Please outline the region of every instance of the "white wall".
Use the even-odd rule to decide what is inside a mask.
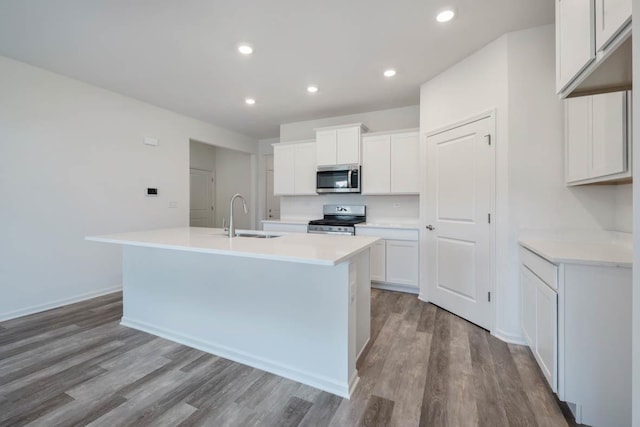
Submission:
[[[384,131],[400,129],[417,128],[419,124],[420,106],[409,106],[399,108],[341,116],[283,124],[280,127],[280,141],[285,142],[289,142],[310,139],[315,139],[315,128],[353,123],[362,123],[367,126],[370,132]]]
[[[121,282],[120,248],[85,241],[84,237],[89,235],[187,225],[189,206],[189,140],[193,139],[253,153],[257,142],[251,138],[0,56],[0,192],[2,196],[0,252],[0,318],[9,318],[117,288]],[[159,138],[159,146],[153,147],[141,144],[145,136]],[[145,197],[146,187],[158,187],[159,197]],[[178,208],[169,208],[169,201],[178,202]]]
[[[231,198],[234,194],[239,193],[243,195],[247,201],[249,213],[245,215],[242,207],[242,201],[236,200],[234,208],[234,224],[237,229],[250,229],[254,228],[255,218],[257,207],[252,195],[252,187],[253,185],[251,172],[252,164],[251,155],[242,152],[226,149],[216,148],[216,163],[215,167],[216,185],[216,216],[214,226],[221,227],[225,217],[227,226],[229,223],[229,203]]]
[[[190,160],[190,167],[193,168],[211,171],[215,171],[216,161],[216,147],[196,141],[190,141],[190,148],[189,152]]]
[[[616,228],[616,186],[593,186],[568,188],[564,185],[563,110],[562,103],[555,94],[555,60],[554,28],[550,25],[507,34],[422,86],[421,91],[421,133],[456,122],[495,107],[497,129],[496,152],[496,313],[494,332],[501,338],[520,341],[517,238],[521,231],[528,229],[557,229],[612,230]]]
[[[265,208],[266,210],[266,168],[264,155],[273,155],[273,149],[272,144],[281,142],[279,138],[262,139],[258,141],[258,202],[258,208],[257,213],[258,221],[266,219]],[[256,225],[262,230],[262,225],[260,222]]]
[[[621,185],[616,187],[615,210],[615,223],[614,230],[629,233],[633,232],[633,184],[627,184],[625,185]]]

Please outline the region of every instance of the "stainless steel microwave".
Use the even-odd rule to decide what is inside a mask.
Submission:
[[[361,165],[353,164],[348,165],[322,166],[317,168],[316,189],[317,193],[361,193]]]

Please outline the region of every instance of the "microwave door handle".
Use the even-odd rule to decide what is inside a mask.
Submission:
[[[348,188],[352,188],[352,175],[353,169],[350,168],[348,171],[348,178],[347,176],[348,184]]]

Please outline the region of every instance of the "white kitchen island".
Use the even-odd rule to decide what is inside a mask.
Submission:
[[[291,234],[273,238],[238,237],[228,238],[222,229],[186,227],[88,237],[87,240],[123,245],[123,325],[137,329],[309,385],[343,397],[350,397],[357,383],[356,359],[370,338],[370,283],[369,248],[379,239],[372,237]]]

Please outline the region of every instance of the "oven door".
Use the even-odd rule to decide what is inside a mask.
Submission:
[[[360,193],[360,165],[337,165],[335,166],[330,166],[318,167],[317,171],[316,188],[317,193]]]

